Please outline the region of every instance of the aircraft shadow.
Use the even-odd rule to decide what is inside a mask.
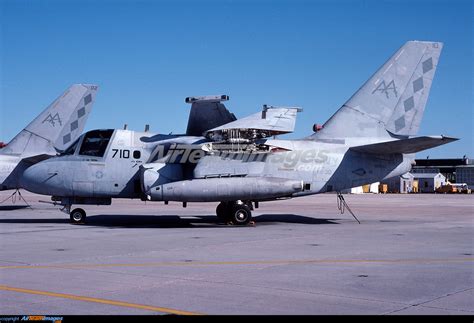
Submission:
[[[307,224],[338,224],[337,219],[333,219],[315,218],[303,216],[292,214],[262,214],[254,217],[254,221],[258,224],[282,223]]]
[[[0,211],[9,211],[21,209],[27,208],[30,206],[26,205],[0,205]]]
[[[107,227],[112,228],[116,227],[131,228],[193,228],[200,227],[240,227],[223,223],[219,223],[216,216],[196,216],[192,218],[186,218],[175,215],[132,215],[110,214],[103,214],[101,215],[92,215],[87,217],[87,222],[83,226]],[[255,225],[272,225],[280,223],[305,224],[317,225],[320,224],[339,224],[332,219],[320,219],[290,214],[263,214],[254,217]],[[0,219],[0,223],[68,223],[70,219],[64,218],[59,218],[39,219],[31,218],[23,219]]]
[[[9,223],[22,224],[45,224],[52,223],[50,224],[58,223],[56,224],[63,223],[69,223],[69,219],[63,218],[47,218],[49,219],[41,218],[43,219],[37,218],[24,218],[20,219],[16,218],[18,219],[0,219],[0,223],[5,223],[5,224]]]

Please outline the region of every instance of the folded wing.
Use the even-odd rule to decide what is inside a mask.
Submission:
[[[293,132],[296,120],[297,112],[301,111],[301,109],[296,107],[269,107],[265,106],[262,111],[215,128],[208,130],[205,134],[212,137],[214,135],[234,131],[253,131],[262,137],[266,137]]]

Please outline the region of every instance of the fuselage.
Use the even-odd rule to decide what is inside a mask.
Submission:
[[[345,189],[378,181],[407,172],[411,167],[412,157],[399,154],[378,156],[354,152],[348,148],[371,140],[366,138],[351,138],[328,140],[305,139],[295,140],[268,139],[255,152],[243,151],[233,146],[223,149],[209,144],[209,140],[203,137],[152,134],[147,132],[137,132],[126,130],[95,130],[85,134],[61,155],[38,163],[28,168],[22,176],[21,185],[28,190],[36,193],[61,197],[114,198],[143,198],[152,200],[207,201],[225,200],[225,196],[215,196],[227,191],[232,195],[229,199],[236,199],[242,193],[242,199],[255,196],[254,200],[265,200],[283,197],[293,197]],[[297,184],[301,182],[301,189],[296,189]]]

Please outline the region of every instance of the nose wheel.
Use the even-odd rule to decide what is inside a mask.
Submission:
[[[70,212],[70,223],[73,224],[84,224],[86,219],[86,212],[81,208],[76,208]]]

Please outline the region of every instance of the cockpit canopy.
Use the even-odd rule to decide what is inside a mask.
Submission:
[[[113,129],[108,129],[104,130],[93,130],[86,133],[79,138],[60,155],[72,155],[78,150],[77,154],[81,155],[97,157],[103,157],[112,135],[114,131]],[[79,150],[78,149],[78,145],[80,145]]]
[[[60,153],[60,156],[71,155],[73,155],[75,152],[79,142],[81,140],[82,136],[78,138],[67,148],[67,149]]]

